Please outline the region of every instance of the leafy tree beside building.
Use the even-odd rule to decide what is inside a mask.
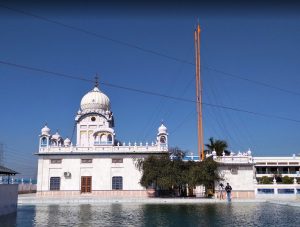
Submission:
[[[141,185],[147,188],[154,188],[158,193],[158,195],[173,195],[186,196],[187,186],[191,189],[198,185],[203,185],[207,188],[214,188],[214,182],[221,180],[220,176],[217,169],[217,164],[212,158],[208,158],[201,162],[187,161],[183,161],[182,158],[178,158],[171,160],[168,154],[164,155],[156,156],[150,156],[146,159],[137,161],[137,167],[143,172],[142,176],[140,180]]]

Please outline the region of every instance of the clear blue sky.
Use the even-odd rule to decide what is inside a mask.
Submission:
[[[201,64],[218,70],[292,91],[299,91],[300,19],[291,9],[246,10],[242,7],[233,9],[195,6],[187,9],[181,7],[156,9],[103,8],[99,5],[57,9],[37,5],[33,7],[20,4],[10,4],[8,0],[5,5],[38,15],[105,36],[190,62],[194,62],[193,30],[198,16],[202,28],[201,39]],[[90,35],[12,11],[0,7],[0,60],[91,79],[98,73],[103,82],[195,100],[194,66],[172,60]],[[46,121],[54,134],[57,128],[63,137],[71,136],[74,124],[74,117],[83,95],[93,87],[92,83],[58,77],[0,64],[0,96],[1,104],[0,133],[0,142],[5,144],[5,162],[7,166],[21,172],[23,176],[34,176],[37,164],[36,157],[32,154],[37,152],[40,130]],[[151,96],[101,85],[100,88],[110,99],[116,122],[116,134],[118,139],[127,142],[154,141],[161,119],[168,128],[170,144],[195,153],[197,148],[196,113],[195,104]],[[255,156],[272,155],[289,155],[300,153],[298,142],[300,138],[300,123],[264,117],[212,107],[203,106],[205,142],[210,137],[227,140],[232,151],[244,151],[250,148]],[[202,67],[203,93],[204,102],[300,120],[300,95],[291,94],[233,78]]]

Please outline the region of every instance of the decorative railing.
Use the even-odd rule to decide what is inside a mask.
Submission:
[[[233,156],[213,156],[213,158],[216,162],[225,163],[253,163],[253,161],[252,156],[243,156],[235,155]]]
[[[72,153],[81,152],[79,153],[86,152],[167,152],[168,150],[167,146],[153,145],[138,145],[134,144],[136,145],[118,146],[105,145],[97,146],[85,146],[83,147],[75,146],[61,147],[63,146],[40,147],[39,152],[40,153],[57,153],[61,152],[64,153],[68,153],[68,152]]]
[[[256,184],[255,187],[255,194],[258,195],[277,195],[298,194],[299,196],[300,192],[300,185],[296,183],[292,184]]]

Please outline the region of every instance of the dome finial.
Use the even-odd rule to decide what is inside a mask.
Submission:
[[[95,80],[95,87],[99,88],[98,87],[99,83],[98,81],[99,77],[98,78],[98,73],[96,73]]]

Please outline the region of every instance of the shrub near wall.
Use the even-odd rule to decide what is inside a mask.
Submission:
[[[282,183],[285,184],[293,184],[293,178],[287,176],[283,176],[285,177],[282,177]]]
[[[272,180],[266,176],[263,176],[260,180],[260,184],[272,184]]]

